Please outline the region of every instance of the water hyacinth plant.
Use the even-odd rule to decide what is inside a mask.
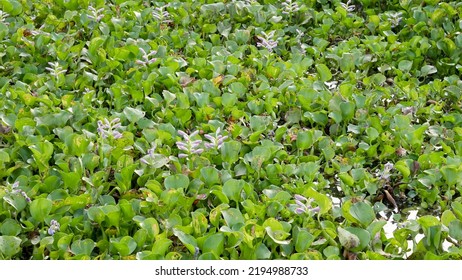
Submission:
[[[294,212],[299,215],[304,214],[310,214],[319,212],[320,209],[319,206],[315,207],[312,207],[311,204],[314,201],[311,199],[309,199],[301,195],[297,194],[294,197],[296,205]]]
[[[272,52],[274,48],[276,48],[278,44],[276,40],[274,40],[275,30],[274,30],[267,33],[263,31],[261,33],[262,36],[258,36],[257,34],[257,38],[261,41],[257,42],[257,46],[260,47],[266,48],[269,52]]]
[[[12,193],[20,194],[26,201],[26,202],[30,203],[31,201],[31,200],[25,191],[21,190],[19,187],[19,182],[17,181],[11,186],[12,190]]]
[[[165,10],[168,6],[169,5],[163,5],[165,6],[157,7],[156,7],[152,13],[153,17],[160,23],[164,24],[172,22],[173,21],[169,19],[170,17],[170,16],[169,12]]]
[[[122,135],[117,129],[121,128],[120,118],[115,118],[111,121],[110,121],[106,118],[105,117],[103,121],[99,120],[97,122],[98,128],[97,126],[97,131],[102,138],[105,139],[109,137],[111,137],[114,139],[119,139],[123,136]]]
[[[136,60],[136,63],[140,65],[146,66],[151,64],[155,62],[156,60],[156,58],[151,57],[157,53],[157,51],[152,51],[148,53],[142,48],[140,47],[139,49],[142,55],[142,60]]]
[[[53,220],[50,221],[50,225],[48,231],[47,231],[49,235],[53,235],[60,230],[60,226],[59,222],[53,219]]]
[[[208,149],[216,149],[216,150],[221,148],[224,142],[228,137],[229,136],[224,136],[220,134],[221,130],[220,128],[217,128],[216,132],[213,134],[206,134],[203,136],[209,140],[209,143],[204,143],[204,146]]]
[[[198,135],[199,131],[197,130],[193,132],[189,135],[183,131],[182,130],[178,130],[178,134],[182,137],[183,137],[184,141],[177,141],[176,144],[179,150],[183,151],[177,155],[180,158],[186,158],[191,155],[200,155],[204,150],[205,149],[201,148],[200,147],[203,141],[200,139],[195,140],[191,139]]]
[[[461,112],[462,30],[460,1],[293,0],[273,1],[238,0],[226,1],[38,1],[0,0],[0,259],[225,260],[404,259],[462,259],[462,116]],[[417,211],[411,220],[410,211]]]

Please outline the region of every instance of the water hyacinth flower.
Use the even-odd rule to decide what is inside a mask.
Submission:
[[[224,142],[228,137],[229,136],[226,136],[220,135],[221,130],[219,127],[214,134],[205,134],[204,137],[208,139],[211,142],[209,143],[205,143],[204,146],[209,149],[220,149],[222,146]]]
[[[390,12],[388,13],[387,14],[389,22],[390,21],[392,29],[393,28],[397,26],[398,26],[402,18],[401,15],[402,15],[401,12]]]
[[[332,81],[330,82],[325,82],[323,83],[327,86],[329,90],[335,90],[337,88],[338,82],[339,81]]]
[[[343,8],[349,12],[353,12],[355,10],[355,6],[353,5],[349,5],[351,4],[351,0],[349,0],[345,3],[340,2],[342,3],[340,3]]]
[[[383,180],[388,181],[389,181],[390,177],[391,177],[391,173],[390,172],[394,167],[393,163],[389,162],[387,162],[384,166],[384,167],[383,171],[380,171],[380,170],[376,172],[376,176]]]
[[[177,141],[176,144],[179,150],[184,151],[184,153],[179,153],[178,156],[180,158],[185,158],[192,154],[200,154],[205,150],[202,148],[200,148],[201,143],[202,145],[202,140],[191,140],[194,136],[198,135],[199,131],[197,130],[192,133],[189,135],[183,131],[179,130],[178,129],[178,134],[182,137],[183,137],[184,141]]]
[[[97,10],[94,7],[90,6],[89,5],[88,9],[91,14],[86,16],[91,19],[97,21],[95,22],[100,22],[101,20],[104,16],[103,11],[104,13],[104,8],[101,8]]]
[[[139,49],[142,54],[142,60],[136,60],[136,63],[140,65],[144,65],[145,66],[153,63],[157,60],[156,58],[152,58],[153,55],[157,54],[157,51],[151,51],[148,55],[144,49],[140,47]]]
[[[299,40],[306,34],[302,31],[298,29],[296,29],[297,34],[296,38]]]
[[[297,3],[296,2],[292,2],[292,0],[286,0],[286,1],[282,3],[283,8],[284,6],[284,10],[281,12],[284,14],[292,15],[291,14],[298,11],[299,9],[299,7]]]
[[[19,181],[15,181],[17,182],[13,183],[12,188],[13,193],[17,193],[24,197],[24,198],[28,204],[29,202],[30,204],[31,200],[26,193],[26,192],[20,189],[19,188]]]
[[[320,208],[318,207],[312,207],[311,204],[312,200],[305,197],[301,195],[296,194],[295,196],[294,194],[295,204],[296,202],[295,206],[298,208],[295,208],[294,212],[299,215],[302,214],[311,213],[315,213],[319,212]]]
[[[98,123],[97,121],[98,126],[97,130],[101,137],[105,139],[109,137],[111,134],[114,139],[118,139],[122,138],[122,134],[118,131],[115,129],[117,129],[121,126],[120,119],[121,118],[116,118],[111,121],[105,118],[104,121],[98,120]]]
[[[7,25],[10,23],[5,22],[5,20],[8,16],[9,18],[9,14],[0,10],[0,22],[5,23],[3,24]]]
[[[164,23],[168,23],[173,22],[169,19],[170,17],[170,15],[168,11],[164,10],[167,6],[167,5],[164,6],[155,8],[155,9],[152,13],[153,17],[157,19],[159,22]]]
[[[55,63],[49,62],[47,63],[52,67],[46,67],[45,69],[49,71],[52,76],[57,77],[62,74],[66,73],[67,71],[60,66],[58,62],[53,62]]]
[[[257,46],[266,48],[270,52],[272,52],[273,49],[277,47],[277,41],[273,40],[274,34],[275,34],[275,30],[272,31],[268,33],[268,34],[262,31],[262,33],[263,37],[257,35],[257,37],[260,41],[261,42],[257,42]]]
[[[50,226],[48,230],[48,234],[50,235],[54,235],[56,232],[60,230],[60,226],[59,222],[53,219],[53,220],[50,221]]]

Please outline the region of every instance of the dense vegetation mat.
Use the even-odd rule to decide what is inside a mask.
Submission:
[[[7,259],[437,259],[461,259],[462,221],[462,122],[461,105],[462,3],[458,1],[419,0],[284,1],[188,1],[184,2],[75,0],[0,0],[0,258]]]

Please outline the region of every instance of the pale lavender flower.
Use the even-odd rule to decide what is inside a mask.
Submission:
[[[399,25],[399,24],[402,19],[401,14],[402,16],[401,12],[388,12],[387,15],[389,20],[391,24],[392,29],[393,28]]]
[[[213,134],[205,134],[204,137],[208,139],[211,142],[209,143],[205,143],[204,146],[208,149],[220,149],[222,146],[224,142],[228,137],[229,136],[224,136],[220,134],[221,130],[220,128],[217,128],[216,132],[212,135]]]
[[[390,172],[394,167],[393,163],[389,162],[387,162],[384,166],[383,171],[379,170],[376,172],[376,176],[383,180],[387,181],[389,180],[391,176]]]
[[[349,0],[345,3],[340,3],[343,8],[349,12],[353,12],[355,10],[355,6],[354,5],[350,5],[351,1],[352,0]]]
[[[3,24],[7,25],[10,23],[5,22],[5,20],[8,16],[9,18],[9,14],[0,10],[0,22],[5,23]]]
[[[306,201],[309,200],[305,197],[301,195],[297,194],[295,194],[294,197],[296,201]]]
[[[52,67],[46,67],[45,69],[49,71],[52,76],[57,77],[62,74],[66,73],[67,71],[60,66],[58,62],[53,62],[55,63],[49,62],[47,63]]]
[[[284,14],[292,15],[291,14],[298,11],[299,9],[299,7],[297,3],[296,2],[292,2],[292,0],[286,0],[286,1],[282,3],[283,8],[284,6],[284,10],[281,12]]]
[[[116,129],[120,128],[121,124],[120,123],[120,118],[116,118],[111,121],[105,118],[104,121],[98,120],[97,122],[98,126],[97,130],[100,135],[105,139],[109,137],[111,134],[114,139],[118,139],[122,138],[123,135],[118,131]]]
[[[296,194],[294,195],[295,203],[296,204],[292,204],[295,208],[294,212],[297,214],[306,214],[315,213],[319,212],[320,208],[318,207],[312,207],[311,205],[312,199],[309,199],[301,195]]]
[[[157,51],[151,51],[148,55],[144,49],[140,47],[139,49],[142,54],[142,60],[139,60],[139,59],[135,61],[137,64],[145,66],[153,63],[157,60],[156,58],[152,58],[153,55],[157,54]]]
[[[19,188],[19,181],[15,181],[17,182],[13,183],[12,188],[12,192],[15,193],[19,194],[25,198],[23,199],[27,200],[25,201],[29,203],[31,202],[31,200],[28,196],[26,192],[20,189]]]
[[[273,49],[277,47],[277,41],[273,40],[274,34],[275,34],[275,30],[272,31],[268,33],[268,34],[262,31],[262,35],[264,36],[257,36],[257,38],[261,41],[256,43],[258,47],[263,47],[267,49],[268,49],[268,51],[272,52]]]
[[[155,8],[155,9],[152,13],[152,14],[159,22],[164,23],[168,23],[172,22],[170,19],[170,15],[168,11],[164,10],[167,6],[167,5],[164,6]]]
[[[296,38],[299,40],[306,34],[302,31],[298,29],[296,29],[297,34]]]
[[[191,139],[197,135],[198,135],[199,131],[197,130],[192,133],[189,135],[183,131],[179,130],[178,129],[178,134],[185,140],[181,141],[177,141],[176,144],[179,150],[183,151],[185,153],[179,153],[178,156],[180,158],[185,158],[192,154],[200,154],[205,151],[203,150],[205,149],[199,148],[203,141],[201,139],[195,140]]]
[[[59,222],[55,221],[57,220],[54,220],[54,219],[50,221],[50,226],[48,230],[48,234],[52,235],[56,234],[54,233],[60,230],[60,226]]]
[[[104,13],[104,8],[101,8],[97,10],[94,7],[90,6],[89,5],[88,9],[91,14],[86,16],[91,19],[97,21],[95,22],[100,22],[100,21],[104,16],[103,11]]]

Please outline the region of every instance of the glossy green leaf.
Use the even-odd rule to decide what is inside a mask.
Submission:
[[[190,182],[188,176],[187,176],[183,174],[174,174],[176,175],[167,176],[169,177],[165,178],[164,185],[167,190],[170,189],[187,189]]]
[[[90,256],[96,244],[93,240],[89,239],[84,239],[86,240],[75,240],[72,244],[70,248],[71,252],[76,255],[83,255]]]
[[[240,226],[244,225],[245,221],[245,220],[242,214],[238,209],[234,208],[230,208],[222,211],[221,212],[226,223],[230,228],[240,227]]]
[[[189,251],[192,254],[194,254],[196,250],[197,246],[197,242],[195,238],[192,236],[183,232],[183,231],[177,229],[173,229],[173,233],[183,244]]]
[[[204,253],[211,252],[218,256],[220,256],[223,252],[225,239],[223,234],[221,233],[217,233],[208,237],[204,242],[202,250]]]
[[[39,198],[34,200],[33,200],[30,205],[30,212],[32,217],[38,222],[42,222],[47,218],[50,213],[52,209],[52,202],[49,200],[45,198]]]
[[[316,67],[316,69],[321,81],[324,82],[328,81],[332,79],[332,74],[328,67],[324,64],[317,64]]]
[[[360,202],[355,203],[350,207],[349,211],[352,216],[356,219],[364,226],[368,226],[375,218],[375,214],[371,206],[365,202],[360,201]]]
[[[10,259],[21,251],[21,247],[20,246],[22,242],[20,238],[13,236],[0,236],[0,252],[3,257],[7,259]]]
[[[223,193],[229,198],[227,199],[233,200],[237,202],[240,200],[241,192],[243,188],[245,182],[241,180],[231,179],[227,181],[226,181],[223,186]]]

